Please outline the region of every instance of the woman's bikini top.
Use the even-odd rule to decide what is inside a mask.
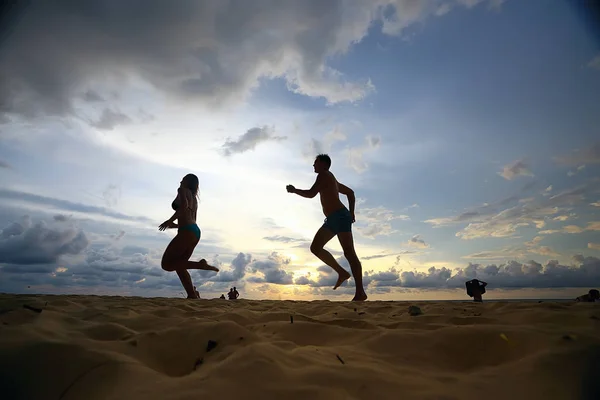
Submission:
[[[179,201],[177,196],[173,201],[171,205],[173,210],[176,211],[177,211],[180,205]],[[188,207],[190,211],[194,211],[192,207]]]

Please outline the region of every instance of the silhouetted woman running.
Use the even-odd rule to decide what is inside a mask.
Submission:
[[[196,222],[198,203],[197,197],[199,188],[199,181],[197,176],[193,174],[188,174],[181,180],[178,195],[172,203],[172,207],[175,211],[171,218],[160,225],[158,230],[163,231],[170,228],[178,228],[178,233],[171,241],[164,252],[161,263],[163,269],[170,272],[175,271],[178,275],[189,299],[194,299],[199,298],[199,294],[192,282],[191,276],[187,270],[192,269],[209,270],[219,272],[218,268],[208,265],[205,259],[198,261],[188,261],[200,239],[201,232]],[[173,223],[177,219],[178,223]]]

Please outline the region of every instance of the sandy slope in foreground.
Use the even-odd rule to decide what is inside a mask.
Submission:
[[[599,399],[600,371],[600,305],[563,303],[443,303],[369,302],[365,304],[327,302],[193,300],[82,296],[30,296],[0,295],[0,398],[10,399],[224,399],[231,395],[245,399],[539,399]],[[424,315],[410,316],[406,310],[411,303],[421,307]]]

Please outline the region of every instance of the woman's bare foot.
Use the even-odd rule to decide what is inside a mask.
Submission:
[[[333,288],[333,290],[337,289],[340,285],[351,277],[351,274],[344,270],[343,273],[339,274],[338,280]]]
[[[200,299],[199,291],[196,288],[196,286],[193,287],[194,293],[193,295],[189,295],[185,298],[188,299]]]
[[[219,269],[213,266],[209,265],[205,259],[201,259],[200,261],[201,269],[205,270],[209,270],[217,272],[219,272]]]
[[[363,293],[357,293],[352,300],[353,301],[363,301],[367,300],[368,297],[365,292],[361,292]]]

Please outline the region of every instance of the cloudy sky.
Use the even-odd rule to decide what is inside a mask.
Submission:
[[[160,256],[175,232],[159,232],[157,226],[172,214],[170,205],[182,176],[191,171],[200,177],[199,223],[203,237],[192,259],[206,258],[221,267],[220,274],[193,272],[193,278],[203,297],[216,297],[235,284],[245,298],[348,300],[353,283],[332,292],[335,277],[307,249],[324,218],[318,202],[286,193],[286,184],[308,189],[316,179],[311,166],[316,153],[327,152],[333,158],[332,170],[339,181],[353,188],[358,196],[355,241],[371,299],[462,299],[465,279],[476,277],[489,282],[489,298],[572,297],[600,284],[600,34],[591,13],[563,0],[485,0],[179,1],[174,5],[163,1],[31,1],[3,16],[0,53],[0,292],[88,293],[157,296],[183,296],[177,275],[160,270]],[[336,239],[327,246],[347,268]]]

